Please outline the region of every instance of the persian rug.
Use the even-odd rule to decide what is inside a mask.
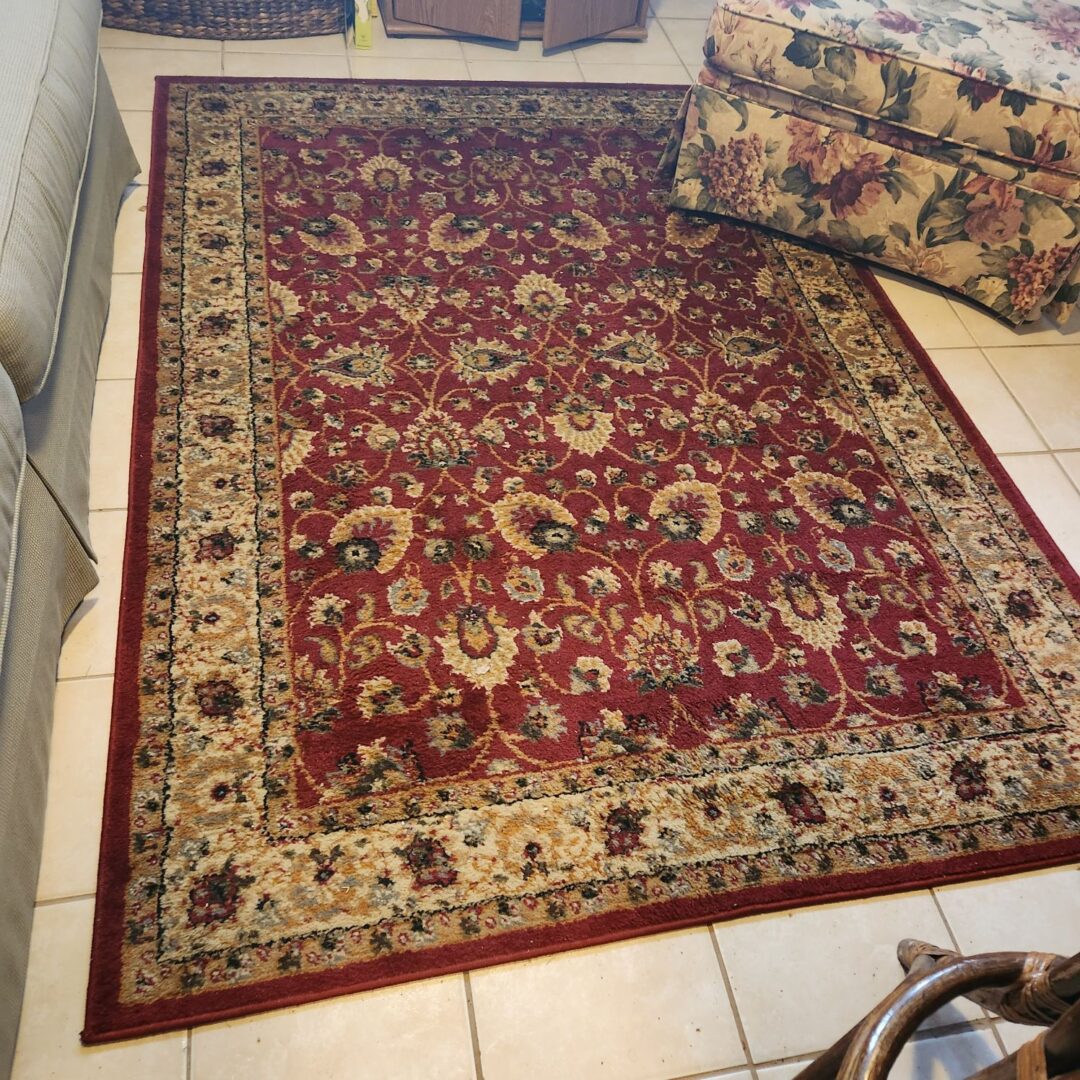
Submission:
[[[743,226],[671,212],[655,175],[681,89],[171,79],[158,82],[130,515],[110,760],[85,1041],[94,1042],[189,1025],[290,1003],[741,914],[1057,863],[1080,857],[1077,580],[867,274],[848,263]]]

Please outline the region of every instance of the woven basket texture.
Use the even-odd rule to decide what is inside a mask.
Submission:
[[[345,29],[347,0],[103,0],[103,24],[107,27],[170,36],[218,39],[262,39],[325,35],[341,32]]]

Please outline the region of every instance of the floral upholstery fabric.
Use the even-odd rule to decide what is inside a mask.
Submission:
[[[706,65],[697,78],[700,83],[753,102],[764,105],[840,130],[858,134],[905,151],[953,165],[967,167],[994,177],[1016,183],[1070,203],[1080,200],[1080,176],[1045,167],[1000,156],[936,136],[923,134],[885,120],[865,118],[837,108],[826,102],[810,99],[786,90],[753,82]]]
[[[1063,321],[1080,294],[1080,8],[1033,0],[926,3],[914,0],[885,5],[878,0],[721,0],[714,11],[704,48],[706,63],[680,117],[667,163],[675,169],[672,206],[753,221],[918,275],[977,301],[1014,324],[1047,315]]]
[[[1080,8],[1055,0],[888,0],[737,0],[723,0],[714,11],[705,48],[710,65],[740,76],[775,85],[868,117],[877,117],[925,134],[939,136],[999,154],[1077,174],[1080,165]]]

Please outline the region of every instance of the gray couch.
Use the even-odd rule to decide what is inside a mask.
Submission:
[[[64,625],[96,580],[88,528],[88,466],[89,432],[98,357],[109,299],[114,226],[123,190],[138,169],[98,56],[99,0],[8,0],[0,26],[0,1076],[7,1075],[13,1054],[24,983],[41,844],[56,667]]]

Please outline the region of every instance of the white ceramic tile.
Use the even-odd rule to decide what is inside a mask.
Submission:
[[[524,39],[514,42],[507,42],[494,39],[475,38],[461,40],[461,46],[466,60],[480,60],[511,59],[528,62],[532,61],[549,60],[567,62],[573,60],[572,48],[568,46],[545,52],[542,41],[538,39]]]
[[[222,44],[219,40],[177,37],[150,34],[103,27],[100,32],[99,43],[101,47],[117,48],[165,50],[171,51],[182,50],[193,50],[220,53]]]
[[[997,1031],[1003,1042],[1008,1053],[1012,1054],[1016,1052],[1025,1044],[1037,1036],[1043,1028],[1035,1026],[1018,1024],[1005,1021],[998,1021],[996,1025]]]
[[[188,49],[130,49],[102,48],[101,53],[118,106],[122,110],[150,110],[153,105],[155,75],[182,75],[211,76],[221,74],[221,50],[211,51]]]
[[[193,1032],[191,1080],[233,1080],[250,1077],[262,1080],[296,1080],[316,1077],[320,1080],[351,1080],[362,1077],[383,1077],[395,1080],[472,1080],[475,1074],[463,977],[454,976],[317,1002],[302,1007],[276,1011],[241,1020],[198,1028]]]
[[[1080,344],[1068,346],[1031,348],[1023,347],[986,349],[986,355],[1052,449],[1080,449]]]
[[[134,385],[133,380],[109,380],[99,382],[96,389],[90,436],[90,506],[92,510],[109,510],[126,508],[128,491],[128,466],[130,455]]]
[[[807,1057],[772,1065],[760,1066],[756,1069],[758,1080],[792,1080],[809,1065],[814,1058]]]
[[[116,274],[112,279],[108,320],[103,340],[98,369],[98,380],[125,379],[134,378],[137,360],[142,276],[137,274]]]
[[[1046,319],[1024,325],[1013,327],[997,318],[984,309],[956,296],[950,296],[950,303],[978,344],[990,347],[1005,347],[1025,345],[1056,345],[1080,342],[1080,311],[1076,311],[1062,328]]]
[[[142,271],[145,242],[145,233],[147,190],[145,186],[134,186],[129,189],[119,213],[114,242],[113,274],[131,273],[138,274]]]
[[[152,112],[148,111],[126,111],[121,114],[124,125],[133,150],[141,167],[141,171],[134,179],[136,183],[146,183],[149,175],[151,146]]]
[[[704,62],[704,48],[708,19],[707,15],[705,19],[659,19],[660,25],[683,63],[695,74],[700,70]]]
[[[109,734],[113,680],[108,678],[59,682],[54,703],[44,844],[36,898],[46,900],[94,893],[96,886],[97,861]]]
[[[112,674],[114,667],[122,564],[127,514],[123,511],[97,511],[90,514],[91,539],[98,557],[97,570],[100,581],[68,622],[59,662],[59,678],[81,678],[86,676]]]
[[[1001,1059],[1000,1049],[989,1027],[934,1037],[922,1037],[909,1041],[904,1047],[889,1073],[890,1080],[958,1080],[969,1076]]]
[[[692,80],[685,67],[681,64],[634,65],[624,74],[610,64],[596,64],[581,60],[580,65],[585,80],[589,82],[620,82],[663,85],[688,85]]]
[[[996,951],[1041,951],[1070,955],[1080,952],[1080,869],[1074,867],[1040,872],[936,889],[936,894],[961,949],[966,954]]]
[[[936,349],[930,351],[931,359],[991,447],[998,453],[1039,451],[1047,449],[1045,444],[996,372],[978,348],[963,349]]]
[[[343,49],[332,55],[315,55],[282,53],[226,52],[224,59],[224,75],[229,76],[238,76],[258,78],[349,78],[348,61]]]
[[[651,0],[651,13],[663,20],[674,19],[695,19],[700,25],[700,37],[704,40],[705,30],[714,6],[714,0]]]
[[[1059,453],[1055,455],[1058,461],[1062,467],[1069,476],[1075,486],[1080,490],[1080,451],[1072,451],[1074,452]]]
[[[708,930],[698,929],[561,954],[522,963],[475,971],[470,976],[484,1080],[507,1080],[579,1077],[628,1079],[678,1076],[744,1064],[744,1056]]]
[[[352,76],[359,79],[412,80],[430,79],[436,74],[441,81],[464,81],[470,79],[468,68],[463,59],[440,60],[435,68],[428,59],[387,57],[360,50],[351,50],[349,58]]]
[[[948,932],[928,891],[894,897],[805,909],[717,924],[715,928],[753,1060],[768,1061],[819,1052],[833,1043],[903,979],[904,973],[896,958],[897,944],[907,936],[948,945]],[[965,1003],[947,1006],[926,1022],[929,1028],[983,1017],[978,1007]],[[806,992],[814,987],[828,987],[827,992],[813,994],[811,1009]]]
[[[923,1032],[905,1046],[889,1074],[891,1080],[960,1080],[1000,1058],[1000,1050],[989,1027],[941,1035]],[[812,1062],[812,1057],[756,1068],[758,1080],[792,1080]]]
[[[454,37],[388,37],[381,19],[375,19],[373,26],[371,50],[361,50],[351,46],[348,50],[353,57],[371,56],[377,58],[393,57],[416,60],[459,60],[463,57],[461,41]],[[441,78],[441,72],[429,65],[427,78]]]
[[[1051,454],[1036,455],[1002,456],[1001,461],[1043,524],[1074,568],[1080,570],[1080,494]]]
[[[582,81],[582,76],[577,64],[571,58],[569,62],[557,62],[551,61],[535,62],[511,60],[468,60],[468,66],[472,79],[476,80],[537,82],[559,82],[574,83]]]
[[[943,349],[971,347],[974,341],[944,296],[936,288],[875,267],[873,273],[905,322],[925,349]]]
[[[249,39],[224,42],[225,54],[243,52],[291,54],[315,54],[327,56],[341,56],[346,48],[344,34],[338,34],[281,39]]]
[[[79,1043],[79,1033],[83,1024],[86,978],[89,962],[93,901],[88,899],[38,907],[35,911],[28,978],[11,1080],[83,1080],[90,1077],[106,1080],[184,1080],[186,1072],[186,1037],[183,1032],[86,1048]]]
[[[889,1074],[891,1080],[960,1080],[1001,1058],[1000,1051],[990,1029],[980,1029],[944,1035],[921,1034],[905,1046]],[[757,1068],[758,1080],[793,1080],[814,1059],[805,1058],[795,1061]]]
[[[634,66],[642,64],[670,64],[679,62],[679,58],[657,19],[647,19],[648,38],[643,41],[615,41],[598,39],[574,46],[573,52],[580,62],[618,64],[628,71]]]

